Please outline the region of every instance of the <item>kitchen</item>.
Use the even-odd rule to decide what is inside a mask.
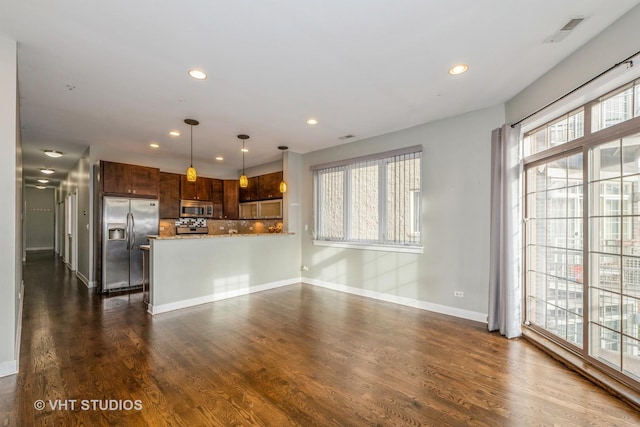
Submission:
[[[106,293],[148,289],[145,298],[149,312],[153,314],[292,283],[299,283],[299,270],[289,261],[296,258],[295,242],[286,238],[294,234],[283,230],[283,198],[287,195],[282,170],[247,177],[247,187],[240,187],[241,180],[221,179],[198,176],[195,181],[189,181],[187,175],[160,171],[159,168],[103,161],[94,166],[94,208],[96,261],[97,292]],[[212,237],[233,237],[233,239],[221,239]],[[120,209],[120,218],[113,216]],[[130,208],[118,208],[117,204]]]

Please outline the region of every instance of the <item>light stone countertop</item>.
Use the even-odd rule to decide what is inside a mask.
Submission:
[[[160,240],[177,240],[196,239],[219,238],[242,237],[253,237],[276,236],[290,236],[296,234],[292,232],[282,232],[280,233],[262,233],[240,234],[235,233],[233,234],[189,234],[170,236],[149,235],[147,236],[149,239]]]

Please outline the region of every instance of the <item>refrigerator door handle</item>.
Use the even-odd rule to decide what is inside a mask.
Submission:
[[[130,213],[131,217],[131,232],[130,237],[131,235],[131,241],[130,248],[133,249],[134,249],[136,239],[135,232],[135,221],[133,213]]]
[[[127,213],[126,236],[126,249],[129,250],[131,249],[131,218],[130,220],[131,213]]]

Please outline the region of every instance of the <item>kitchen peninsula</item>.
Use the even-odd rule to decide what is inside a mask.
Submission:
[[[265,233],[261,234],[206,235],[150,236],[150,258],[149,272],[150,284],[149,313],[156,314],[296,283],[300,282],[300,254],[295,235],[291,233]]]

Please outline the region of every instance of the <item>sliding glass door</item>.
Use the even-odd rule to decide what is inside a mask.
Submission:
[[[583,346],[583,153],[579,152],[534,165],[528,168],[526,173],[527,213],[526,266],[527,264],[526,293],[527,321],[579,347]]]
[[[524,290],[526,332],[534,332],[545,337],[541,342],[553,341],[612,376],[632,385],[635,390],[640,391],[640,80],[636,80],[528,130],[523,135],[525,206],[524,213],[525,241],[525,261]]]
[[[589,331],[590,343],[589,354],[612,368],[636,379],[640,379],[640,134],[599,145],[590,150],[589,185],[590,196],[589,217],[590,233],[589,256],[590,265],[589,296],[590,312]]]

